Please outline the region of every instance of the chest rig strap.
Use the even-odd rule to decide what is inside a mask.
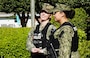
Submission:
[[[33,41],[34,45],[38,48],[45,48],[47,44],[46,45],[47,41],[46,36],[48,28],[51,24],[52,23],[47,23],[47,24],[41,32],[39,30],[40,25],[37,25],[35,30],[34,33],[34,37]]]

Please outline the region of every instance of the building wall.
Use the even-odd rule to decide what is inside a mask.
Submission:
[[[15,19],[0,19],[0,27],[8,27],[19,28],[23,26],[19,25],[16,21],[15,23]],[[26,27],[31,27],[31,19],[29,19],[27,23]],[[36,26],[38,24],[36,20],[35,23]]]
[[[14,19],[3,19],[1,20],[0,21],[0,27],[11,27],[15,28],[18,27],[22,27],[20,26],[16,23]]]

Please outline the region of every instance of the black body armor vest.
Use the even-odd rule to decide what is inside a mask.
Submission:
[[[47,46],[47,42],[46,35],[48,28],[51,24],[52,23],[48,23],[40,33],[39,29],[40,25],[38,25],[36,26],[36,30],[34,32],[33,44],[37,47],[35,48],[45,48]]]

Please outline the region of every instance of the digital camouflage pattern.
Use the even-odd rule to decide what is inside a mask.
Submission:
[[[30,53],[31,51],[31,49],[36,47],[35,46],[33,43],[33,37],[34,31],[36,27],[33,29],[32,29],[28,35],[28,37],[26,45],[26,51],[27,49]],[[55,31],[56,27],[54,25],[50,25],[48,28],[47,32],[46,37],[49,41],[50,38],[49,37],[52,31]],[[45,48],[41,49],[43,50],[45,55],[47,54],[47,49]],[[39,31],[42,31],[44,27],[40,26]]]
[[[79,56],[78,51],[74,52],[71,52],[71,48],[72,38],[74,36],[74,32],[71,26],[66,25],[64,26],[60,27],[62,28],[57,29],[55,33],[54,32],[54,37],[59,40],[60,45],[59,52],[59,58],[70,58],[70,54],[71,54],[71,58],[79,58]]]
[[[65,10],[70,11],[71,10],[70,6],[63,4],[56,3],[56,7],[53,9],[53,13],[60,11],[67,11]]]
[[[47,3],[44,3],[42,6],[42,10],[46,11],[48,13],[52,13],[52,11],[54,8],[55,7]]]

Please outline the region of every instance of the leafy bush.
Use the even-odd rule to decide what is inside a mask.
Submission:
[[[78,29],[79,41],[79,49],[78,49],[80,53],[81,58],[90,58],[90,41],[87,41],[86,39],[86,35],[85,31],[84,31],[80,29]]]
[[[87,28],[87,24],[86,20],[88,16],[86,12],[83,8],[76,8],[75,10],[75,14],[74,18],[70,20],[76,27],[77,25],[77,28],[84,30]]]
[[[58,22],[55,22],[54,18],[55,19],[53,15],[50,22],[55,26],[58,28],[60,25]]]
[[[0,28],[0,57],[3,58],[1,57],[8,58],[29,58],[30,55],[28,51],[26,51],[26,41],[28,34],[28,33],[30,29],[31,28]]]
[[[30,54],[26,49],[26,42],[28,34],[28,33],[30,30],[30,28],[0,28],[0,57],[3,58],[1,57],[8,58],[30,58]],[[85,31],[81,30],[83,29],[78,29],[79,41],[79,49],[78,49],[80,53],[81,57],[82,58],[90,58],[90,41],[87,41],[86,39],[86,35]]]

